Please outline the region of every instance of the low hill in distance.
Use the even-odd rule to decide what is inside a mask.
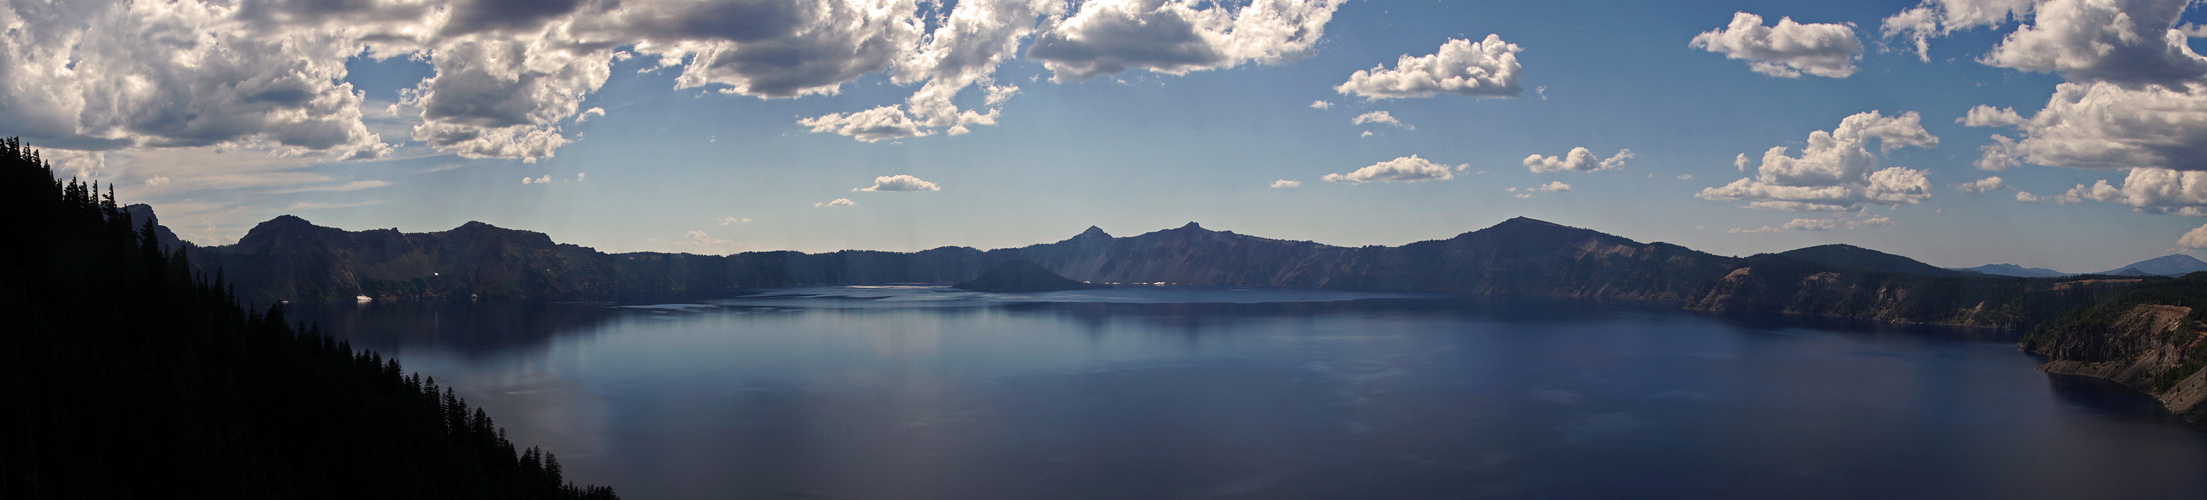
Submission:
[[[1967,268],[1948,268],[1955,271],[1973,272],[1990,275],[2016,277],[2051,278],[2069,276],[2070,274],[2043,268],[2033,268],[2013,264],[1999,263]]]
[[[1885,273],[1893,273],[1940,277],[1967,276],[1964,272],[1940,268],[1909,258],[1845,244],[1832,244],[1808,247],[1772,255],[1840,269]]]
[[[2093,274],[2116,275],[2140,275],[2181,276],[2194,272],[2207,271],[2207,263],[2187,255],[2174,254],[2134,263],[2112,270]]]
[[[1068,279],[1054,273],[1031,261],[1017,259],[1008,261],[976,279],[956,284],[952,287],[969,291],[1026,293],[1110,288],[1110,285],[1084,282]]]

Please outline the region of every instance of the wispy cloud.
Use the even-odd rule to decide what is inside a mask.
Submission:
[[[932,182],[926,181],[910,175],[900,175],[882,176],[875,178],[873,185],[864,187],[851,189],[851,191],[878,192],[940,191],[940,186]]]

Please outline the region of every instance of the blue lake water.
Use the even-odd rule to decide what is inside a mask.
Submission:
[[[1141,288],[1001,296],[926,287],[821,287],[616,303],[482,302],[342,305],[295,311],[328,331],[397,358],[487,409],[515,442],[556,452],[571,480],[612,486],[631,499],[1733,498],[2207,498],[2207,433],[2171,417],[2149,398],[2090,380],[2046,375],[2013,346],[2015,333],[1774,318],[1713,317],[1648,306],[1531,298],[1426,296],[1232,288]]]

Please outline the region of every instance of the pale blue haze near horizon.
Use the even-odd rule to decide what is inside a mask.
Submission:
[[[1062,240],[1092,225],[1122,237],[1197,222],[1210,229],[1339,245],[1393,245],[1452,236],[1522,216],[1727,255],[1745,255],[1829,243],[1855,244],[1954,268],[2004,262],[2074,272],[2098,271],[2170,253],[2201,254],[2178,240],[2203,224],[2200,205],[2055,198],[2101,179],[2122,187],[2124,170],[2033,163],[1993,172],[1975,167],[1994,133],[2022,139],[2017,129],[1958,124],[1975,106],[2009,107],[2026,119],[2046,107],[2058,84],[2112,82],[2152,90],[2122,77],[1998,67],[1982,61],[2032,15],[1930,37],[1924,62],[1906,35],[1886,36],[1886,19],[1934,3],[1769,1],[1567,2],[1353,1],[1340,4],[1307,49],[1173,74],[1135,67],[1083,81],[1063,77],[1028,52],[1036,37],[1019,38],[1017,54],[994,67],[993,82],[1019,87],[1007,100],[983,104],[983,83],[964,89],[955,102],[967,111],[999,110],[995,125],[869,142],[808,129],[799,120],[905,103],[922,84],[895,82],[880,68],[837,82],[836,93],[777,98],[721,92],[727,85],[677,88],[686,71],[619,39],[604,82],[533,124],[568,140],[537,159],[457,157],[458,145],[420,139],[426,83],[455,42],[425,37],[383,61],[358,56],[321,71],[351,84],[362,125],[387,148],[379,158],[341,160],[313,148],[280,157],[282,125],[194,142],[189,127],[96,128],[83,110],[74,129],[0,123],[0,131],[57,152],[67,171],[119,186],[124,202],[148,202],[185,238],[200,244],[230,244],[258,222],[287,212],[328,227],[440,232],[473,219],[611,252],[658,251],[717,254],[763,250],[919,250],[943,246],[1002,248]],[[1889,117],[1915,112],[1936,147],[1872,147],[1878,169],[1901,166],[1922,172],[1930,189],[1901,201],[1862,201],[1839,212],[1744,209],[1753,199],[1714,199],[1696,194],[1757,174],[1735,167],[1734,158],[1785,145],[1797,157],[1811,134],[1870,110]],[[1371,98],[1335,90],[1356,72],[1432,54],[1455,38],[1477,42],[1492,34],[1517,47],[1519,96]],[[1701,33],[1725,29],[1737,12],[1804,23],[1848,25],[1860,48],[1847,75],[1778,77],[1691,43]],[[1445,181],[1343,183],[1325,178],[1412,155],[1451,168]],[[1523,162],[1528,155],[1561,156],[1580,146],[1605,159],[1623,148],[1634,152],[1618,169],[1535,173]],[[940,190],[854,191],[897,174],[923,179]],[[1973,195],[1954,186],[1998,175],[2006,186]],[[2171,27],[2189,30],[2207,17],[2187,3]],[[65,84],[0,71],[0,80],[29,86]],[[2189,125],[2177,123],[2165,135],[2207,138]],[[1355,120],[1381,110],[1405,126]],[[484,94],[485,108],[510,104],[514,94]],[[99,154],[89,140],[136,141]],[[2130,167],[2199,170],[2196,161]],[[921,11],[953,11],[957,5],[918,4]],[[2019,202],[2016,191],[2034,193],[2042,202]],[[42,96],[17,89],[8,102]],[[1060,18],[1092,6],[1075,3]]]

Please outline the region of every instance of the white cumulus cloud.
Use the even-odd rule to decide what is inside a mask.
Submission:
[[[1981,194],[1992,191],[1998,190],[2009,189],[2004,180],[1996,176],[1992,176],[1975,181],[1955,184],[1952,187],[1957,191],[1970,194]]]
[[[1875,110],[1848,116],[1833,131],[1813,131],[1799,156],[1788,156],[1788,147],[1773,147],[1765,152],[1754,177],[1743,178],[1726,185],[1703,189],[1696,197],[1709,200],[1748,201],[1747,208],[1816,211],[1852,210],[1864,205],[1917,204],[1931,197],[1929,180],[1922,171],[1899,166],[1878,169],[1878,156],[1867,148],[1875,138],[1882,152],[1903,147],[1935,148],[1939,140],[1920,125],[1920,117],[1915,111],[1888,117]],[[1735,162],[1741,169],[1753,164],[1744,153]]]
[[[1139,68],[1168,73],[1283,61],[1314,52],[1340,0],[1220,2],[1197,0],[976,0],[925,3],[918,0],[624,0],[620,1],[374,0],[192,0],[129,2],[91,0],[51,9],[28,3],[1,8],[0,77],[0,109],[10,110],[0,134],[23,136],[44,147],[81,150],[223,146],[338,159],[375,158],[392,154],[390,127],[436,151],[468,157],[539,161],[581,138],[563,127],[602,117],[605,108],[583,106],[606,83],[615,62],[639,57],[647,70],[672,72],[674,87],[772,99],[834,94],[863,75],[884,73],[892,84],[917,87],[902,103],[802,118],[801,127],[868,140],[959,133],[996,122],[1001,107],[1020,87],[997,82],[994,71],[1022,49],[1065,80]],[[371,126],[362,93],[345,82],[349,58],[418,59],[432,66],[432,76],[405,90],[399,103],[377,110],[406,110],[398,127]]]
[[[1913,38],[1919,56],[1928,62],[1928,40],[1973,27],[2005,25],[2012,20],[2019,25],[1977,61],[1983,64],[2027,71],[2057,73],[2076,83],[2105,82],[2133,89],[2150,85],[2180,90],[2207,77],[2207,59],[2191,50],[2188,39],[2198,34],[2197,26],[2182,23],[2183,15],[2193,2],[2189,0],[1931,0],[1884,20],[1885,36]]]
[[[1925,0],[1921,5],[1886,18],[1882,23],[1882,35],[1888,38],[1906,38],[1912,41],[1915,50],[1921,60],[1928,62],[1929,39],[1947,36],[1954,32],[1979,27],[2000,25],[2012,19],[2019,19],[2027,15],[2039,0]]]
[[[1342,94],[1362,96],[1368,99],[1429,97],[1443,92],[1474,97],[1519,97],[1523,92],[1518,80],[1523,69],[1515,55],[1522,50],[1518,45],[1505,42],[1497,35],[1491,34],[1479,42],[1462,39],[1452,39],[1443,44],[1436,53],[1423,56],[1402,55],[1393,69],[1380,66],[1353,73],[1347,81],[1334,88]]]
[[[1359,115],[1352,120],[1352,125],[1361,125],[1373,123],[1391,125],[1406,129],[1415,129],[1415,127],[1406,123],[1400,121],[1394,117],[1387,111],[1373,111]]]
[[[939,191],[940,187],[936,184],[910,175],[898,174],[900,175],[882,176],[875,178],[873,185],[859,188],[853,188],[852,191],[880,192],[913,191]]]
[[[1775,26],[1764,26],[1762,16],[1738,11],[1727,27],[1701,33],[1689,42],[1689,47],[1723,54],[1730,59],[1748,61],[1753,71],[1774,77],[1797,78],[1803,74],[1843,79],[1857,71],[1854,62],[1862,53],[1862,45],[1856,37],[1852,26],[1847,24],[1802,24],[1783,17]]]
[[[1237,10],[1233,4],[1195,0],[1088,0],[1073,14],[1036,37],[1026,56],[1041,61],[1057,81],[1081,81],[1138,68],[1168,74],[1227,67],[1248,62],[1270,64],[1309,54],[1323,36],[1325,26],[1344,0],[1260,0],[1243,3]]]
[[[2201,249],[2207,249],[2207,225],[2202,226],[2191,230],[2182,235],[2178,241],[2178,245],[2183,248],[2196,250]]]
[[[1345,174],[1334,173],[1323,176],[1322,180],[1327,182],[1349,184],[1360,184],[1370,182],[1384,182],[1403,183],[1433,181],[1445,181],[1453,178],[1452,170],[1461,170],[1469,164],[1453,166],[1433,163],[1416,155],[1411,155],[1373,164]]]
[[[2152,168],[2183,170],[2207,170],[2207,84],[2194,84],[2182,92],[2158,86],[2128,89],[2113,83],[2060,83],[2044,108],[2027,119],[2009,109],[1978,106],[1962,119],[1966,125],[2015,127],[2021,134],[2020,140],[1997,134],[1977,163],[1982,168],[1997,170],[2023,163],[2061,167],[2105,169]]]
[[[1310,108],[1317,109],[1329,109],[1334,105],[1331,102],[1323,100],[1314,100],[1309,106]]]
[[[1270,187],[1276,189],[1282,189],[1295,188],[1300,186],[1301,182],[1292,180],[1283,180],[1277,180],[1270,184]]]
[[[847,198],[839,198],[828,202],[815,203],[813,207],[843,207],[856,206],[855,202]]]
[[[1545,173],[1561,171],[1570,171],[1589,172],[1621,169],[1626,161],[1636,155],[1629,149],[1623,149],[1606,159],[1598,158],[1590,149],[1583,147],[1577,147],[1560,157],[1533,154],[1524,159],[1522,163],[1535,173]]]
[[[2181,90],[2207,76],[2207,60],[2189,48],[2189,35],[2178,28],[2181,15],[2192,4],[2192,0],[2050,0],[2034,6],[2031,23],[2018,27],[1981,59],[1984,64],[2028,71],[2059,73],[2073,81],[2107,82],[2130,88],[2155,85]]]
[[[2156,168],[2133,168],[2118,187],[2103,179],[2088,185],[2080,184],[2053,199],[2061,203],[2078,203],[2094,201],[2128,205],[2141,210],[2195,217],[2207,216],[2207,171],[2180,171]]]
[[[308,30],[264,29],[246,15],[254,12],[232,2],[187,1],[169,2],[88,1],[16,3],[0,9],[0,82],[1,135],[19,135],[44,149],[102,150],[220,146],[260,149],[287,156],[311,155],[334,159],[375,158],[392,149],[363,123],[362,98],[344,79],[346,59],[361,52],[352,39]],[[355,30],[372,31],[374,26],[353,26]]]

